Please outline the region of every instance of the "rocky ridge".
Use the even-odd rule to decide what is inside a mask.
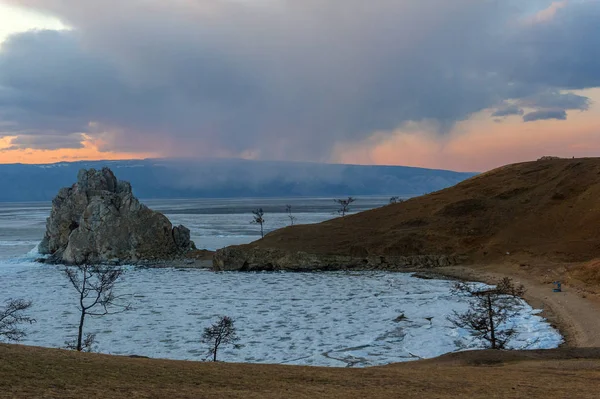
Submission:
[[[306,271],[359,270],[387,270],[404,271],[456,265],[461,260],[455,257],[442,255],[394,256],[361,256],[341,255],[311,254],[300,251],[288,251],[280,249],[239,246],[233,246],[217,250],[213,257],[213,270],[220,271],[280,271],[280,270],[301,272]]]
[[[39,253],[49,255],[44,261],[51,263],[77,264],[88,263],[135,264],[174,259],[178,259],[197,247],[190,239],[190,230],[181,225],[174,228],[166,216],[145,206],[133,195],[131,186],[128,182],[118,180],[108,167],[101,170],[92,169],[79,171],[76,183],[70,187],[61,188],[52,202],[52,210],[46,224],[46,233],[39,247]]]

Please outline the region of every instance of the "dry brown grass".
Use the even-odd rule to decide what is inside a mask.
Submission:
[[[582,282],[589,286],[596,287],[600,288],[600,259],[595,259],[595,260],[578,265],[573,266],[568,270],[571,277],[578,282]]]
[[[0,344],[0,397],[27,398],[302,398],[493,398],[597,398],[600,385],[600,350],[587,349],[522,352],[498,352],[486,351],[447,355],[438,359],[363,369],[354,369],[192,362],[140,359]]]
[[[539,161],[510,165],[485,173],[447,189],[400,203],[314,225],[293,226],[270,233],[264,239],[250,245],[308,252],[361,256],[370,255],[404,255],[437,254],[465,256],[474,263],[487,263],[508,261],[526,263],[531,261],[572,262],[586,262],[600,256],[600,236],[598,232],[600,221],[600,158]]]

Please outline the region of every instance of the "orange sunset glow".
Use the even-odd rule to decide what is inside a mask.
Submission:
[[[591,157],[600,156],[600,90],[594,89],[585,93],[594,100],[592,106],[588,112],[571,112],[568,122],[551,120],[522,123],[518,118],[510,118],[500,123],[493,122],[488,117],[489,111],[474,115],[469,120],[461,122],[449,133],[443,136],[427,131],[426,127],[407,132],[401,129],[388,134],[375,134],[369,139],[359,144],[340,146],[334,152],[334,158],[337,162],[349,163],[389,165],[403,165],[467,171],[485,171],[506,164],[534,160],[546,155],[565,157]]]
[[[157,154],[148,153],[144,154],[140,153],[114,152],[103,152],[99,150],[97,145],[92,141],[86,141],[82,142],[83,148],[77,149],[73,149],[69,148],[52,150],[28,149],[21,149],[5,150],[10,147],[11,137],[0,138],[0,163],[46,164],[50,163],[76,161],[89,160],[111,160],[157,158]]]

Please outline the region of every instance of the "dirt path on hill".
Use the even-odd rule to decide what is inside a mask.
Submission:
[[[503,277],[510,277],[524,285],[527,291],[524,299],[533,307],[544,311],[543,316],[562,333],[565,339],[565,346],[572,347],[600,347],[600,301],[595,295],[583,293],[576,289],[563,284],[561,293],[554,293],[552,284],[543,284],[526,277],[521,274],[499,273],[487,270],[478,270],[466,267],[452,267],[439,270],[443,275],[491,283]]]

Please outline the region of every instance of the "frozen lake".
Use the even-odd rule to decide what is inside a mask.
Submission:
[[[218,358],[229,361],[336,366],[367,366],[432,357],[457,350],[456,339],[465,339],[468,347],[478,347],[480,343],[472,341],[466,331],[454,328],[445,318],[453,311],[467,309],[465,300],[450,294],[452,282],[440,280],[424,280],[401,273],[366,272],[311,273],[216,273],[206,270],[156,269],[129,268],[117,290],[128,297],[134,309],[126,313],[89,320],[88,331],[97,333],[97,350],[105,353],[142,355],[162,358],[203,360],[207,349],[200,343],[201,331],[222,314],[234,318],[242,347],[237,350],[224,350]],[[33,263],[35,253],[29,253],[43,235],[45,218],[50,210],[48,204],[0,204],[0,301],[13,297],[32,299],[34,303],[30,313],[38,321],[29,327],[25,344],[62,348],[76,333],[76,294],[59,267]],[[214,249],[233,244],[252,241],[258,237],[257,227],[250,224],[250,210],[262,205],[269,229],[286,225],[285,204],[292,202],[299,223],[311,223],[334,217],[332,199],[257,200],[145,201],[152,207],[162,211],[175,222],[188,225],[198,246]],[[549,348],[558,346],[563,339],[528,305],[514,321],[519,327],[519,333],[512,347]],[[363,201],[363,209],[384,204],[386,199],[372,199]]]
[[[297,224],[317,223],[337,216],[336,205],[331,198],[300,198],[282,199],[272,198],[250,199],[216,199],[176,200],[141,200],[148,206],[167,215],[173,224],[183,224],[191,230],[191,235],[198,248],[214,250],[228,246],[250,242],[260,238],[260,227],[251,223],[253,217],[251,211],[260,207],[265,211],[265,233],[289,225],[290,221],[285,211],[287,204],[291,205]],[[0,260],[7,257],[23,255],[33,248],[42,238],[45,230],[45,220],[50,215],[51,203],[0,203]],[[387,204],[389,198],[378,197],[358,198],[351,208],[352,212],[367,210]]]

